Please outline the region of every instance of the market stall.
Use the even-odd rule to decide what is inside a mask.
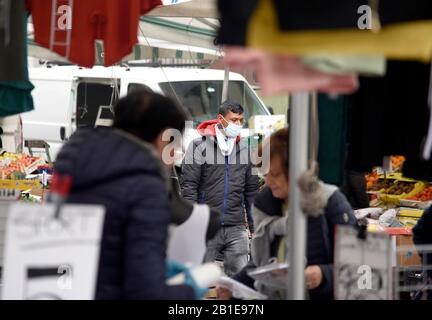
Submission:
[[[427,209],[432,203],[432,182],[418,180],[403,176],[403,170],[404,156],[390,157],[391,162],[386,171],[381,167],[374,168],[372,172],[365,175],[367,187],[367,193],[370,200],[370,207],[361,209],[355,211],[356,218],[367,223],[367,230],[373,233],[390,235],[391,241],[391,264],[395,281],[393,292],[395,299],[411,299],[425,284],[425,271],[429,266],[428,262],[422,261],[421,257],[427,249],[414,245],[412,230]]]
[[[18,200],[34,202],[43,202],[46,191],[49,185],[49,181],[52,173],[52,166],[46,164],[43,158],[21,153],[18,154],[14,153],[4,152],[0,154],[0,200]]]

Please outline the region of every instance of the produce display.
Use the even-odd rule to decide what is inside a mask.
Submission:
[[[394,235],[412,235],[411,229],[422,215],[425,209],[432,205],[432,182],[419,181],[405,177],[402,172],[402,167],[406,157],[400,156],[391,156],[392,171],[388,172],[384,172],[382,168],[378,167],[374,168],[372,172],[365,175],[370,203],[370,208],[357,210],[356,218],[363,210],[366,214],[369,221],[377,220],[377,224],[373,222],[368,225],[368,231],[384,231]],[[398,208],[396,216],[390,227],[382,226],[383,212],[389,208]],[[377,210],[378,217],[372,216],[372,210]]]
[[[400,181],[396,181],[398,182],[392,184],[385,192],[386,194],[393,195],[401,195],[405,193],[406,194],[410,193],[414,189],[415,185],[415,182]]]
[[[421,181],[418,181],[404,177],[401,173],[391,173],[384,176],[385,175],[380,175],[378,180],[368,188],[368,192],[371,196],[370,200],[378,199],[386,204],[391,203],[395,205],[400,205],[402,200],[414,196],[420,192],[425,188],[425,183]]]
[[[9,178],[12,179],[22,178],[22,174],[27,174],[37,168],[37,165],[40,165],[44,163],[43,159],[24,154],[20,154],[8,153],[6,152],[0,155],[0,175],[1,179]]]
[[[399,170],[401,170],[402,166],[405,161],[406,160],[404,156],[399,155],[397,156],[393,156],[391,157],[392,165],[392,169],[396,171]]]
[[[394,183],[395,179],[384,179],[380,178],[367,190],[371,191],[375,191],[386,190],[390,188]]]
[[[432,186],[429,186],[419,193],[413,196],[407,198],[408,200],[421,201],[427,201],[432,200]]]
[[[373,171],[365,176],[367,183],[367,188],[370,189],[379,179],[379,173],[378,175],[377,171]]]

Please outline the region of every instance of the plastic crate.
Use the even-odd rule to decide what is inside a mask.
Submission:
[[[385,193],[386,189],[384,188],[377,190],[371,190],[371,188],[370,187],[367,191],[368,194],[381,194]],[[387,176],[386,179],[387,180],[391,181],[392,184],[396,182],[398,180],[394,177],[391,177]],[[382,182],[380,181],[384,180],[384,176],[380,176],[378,181],[376,182]]]
[[[415,183],[415,185],[413,189],[408,193],[403,193],[399,195],[381,193],[378,198],[384,202],[391,203],[399,205],[400,204],[400,200],[403,199],[413,196],[418,193],[420,192],[425,188],[425,184],[423,182],[414,180],[412,179],[404,178],[400,178],[402,179],[398,179],[395,183],[402,181],[407,182]]]

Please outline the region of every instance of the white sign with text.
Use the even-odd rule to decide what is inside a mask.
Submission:
[[[5,261],[3,275],[2,299],[27,300],[69,300],[80,299],[85,300],[94,299],[105,210],[102,206],[86,205],[65,205],[61,208],[59,219],[54,218],[55,205],[22,204],[18,203],[10,206],[7,223],[5,247]]]

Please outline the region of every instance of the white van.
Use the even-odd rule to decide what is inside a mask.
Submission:
[[[43,140],[49,144],[53,160],[66,139],[76,130],[83,127],[93,127],[97,125],[107,125],[112,117],[111,110],[117,99],[134,90],[145,89],[160,93],[175,99],[188,110],[192,117],[195,127],[203,121],[216,117],[221,100],[224,71],[218,70],[182,68],[123,66],[107,67],[97,66],[90,69],[74,66],[53,66],[29,69],[29,76],[36,89],[32,92],[34,100],[35,110],[22,115],[23,123],[23,134],[25,140]],[[235,73],[229,73],[229,83],[228,98],[238,102],[245,108],[245,120],[254,115],[271,115],[268,110],[246,81],[243,76]],[[190,135],[188,141],[194,137]]]

